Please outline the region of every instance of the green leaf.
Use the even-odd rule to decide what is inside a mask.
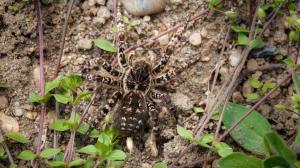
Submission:
[[[200,145],[201,146],[209,148],[211,147],[211,146],[207,144],[210,143],[214,141],[214,138],[212,134],[205,134],[201,136],[196,140],[196,143]]]
[[[226,17],[228,17],[231,21],[235,22],[237,19],[237,14],[233,11],[226,11],[225,13]]]
[[[100,131],[99,131],[95,129],[93,129],[89,135],[89,137],[94,138],[98,138],[100,134]]]
[[[112,142],[110,136],[109,136],[105,133],[103,132],[102,131],[98,137],[98,142],[100,142],[106,145],[110,145]]]
[[[259,7],[257,10],[257,15],[260,20],[264,20],[266,18],[266,14],[263,8]]]
[[[289,164],[283,157],[279,156],[273,156],[269,158],[267,158],[264,162],[264,168],[290,168]]]
[[[297,66],[296,65],[293,60],[289,57],[286,58],[282,61],[289,67],[293,69]]]
[[[234,32],[239,33],[248,33],[249,31],[247,28],[238,26],[237,25],[233,25],[232,27],[231,25],[231,28]]]
[[[63,77],[61,80],[60,85],[59,87],[64,89],[67,90],[75,91],[78,87],[82,85],[83,81],[81,77],[82,76],[76,75],[70,75]]]
[[[73,161],[72,160],[69,164],[69,167],[81,166],[81,165],[85,164],[86,161],[83,159],[77,159]]]
[[[249,42],[251,43],[249,44],[252,49],[256,48],[260,48],[264,46],[264,42],[260,39],[255,39]]]
[[[105,158],[108,160],[123,160],[127,157],[125,152],[124,152],[121,150],[114,150],[108,154]]]
[[[87,145],[87,146],[80,148],[78,152],[88,154],[90,155],[95,154],[98,152],[97,148],[93,145]]]
[[[54,98],[55,96],[56,101],[60,103],[65,104],[69,103],[72,99],[70,96],[58,94],[53,94]]]
[[[77,105],[81,100],[89,100],[91,96],[91,92],[87,91],[86,91],[79,93],[75,99],[75,102],[74,100],[73,105]]]
[[[275,88],[277,85],[277,83],[272,83],[268,81],[266,81],[262,88],[262,93],[264,93],[264,94],[271,89]]]
[[[31,160],[35,159],[37,155],[32,152],[33,151],[27,150],[25,150],[21,152],[17,157],[18,159],[25,160]]]
[[[215,11],[216,10],[218,6],[216,5],[220,4],[221,0],[210,0],[208,4],[208,6],[211,10]]]
[[[0,157],[3,157],[5,153],[5,151],[2,144],[0,142]]]
[[[256,154],[265,154],[264,143],[264,136],[271,131],[271,126],[268,122],[262,115],[255,111],[254,111],[239,124],[238,123],[237,127],[230,132],[231,137],[239,144],[246,149]],[[233,103],[228,103],[228,104],[225,109],[223,119],[223,123],[226,128],[229,128],[243,116],[248,110],[248,108],[242,105],[237,104]]]
[[[257,93],[251,93],[247,95],[247,101],[252,101],[256,100],[260,98],[260,95]]]
[[[293,70],[292,75],[293,83],[296,91],[299,96],[300,94],[300,82],[299,73],[298,73],[294,71]]]
[[[6,84],[0,83],[0,89],[7,89],[9,86]]]
[[[58,87],[59,87],[61,79],[64,77],[60,76],[55,79],[51,81],[46,83],[45,88],[45,94],[49,93],[49,92]]]
[[[226,143],[217,141],[213,141],[212,144],[213,148],[214,146],[216,150],[220,157],[221,156],[223,158],[233,153],[233,149],[228,145]]]
[[[89,129],[89,125],[85,124],[81,124],[77,130],[78,133],[79,131],[79,133],[84,135],[85,134],[86,134]]]
[[[22,134],[18,132],[10,132],[6,134],[6,138],[7,136],[8,138],[13,140],[17,142],[25,144],[30,142],[29,139]]]
[[[166,163],[162,162],[154,164],[153,168],[168,168]]]
[[[273,132],[266,134],[264,140],[266,148],[267,151],[272,154],[281,156],[283,158],[288,162],[291,167],[294,167],[295,163],[296,163],[297,159],[296,155],[291,151],[287,145],[279,135]]]
[[[263,84],[261,82],[254,78],[250,79],[250,86],[254,88],[258,88],[257,89],[261,88]]]
[[[193,110],[195,113],[200,113],[204,112],[204,109],[200,107],[194,107]]]
[[[106,51],[113,52],[117,52],[117,48],[114,47],[113,43],[105,39],[95,39],[94,42],[95,45],[100,48]]]
[[[278,104],[273,107],[277,110],[285,110],[287,108],[285,106],[281,104]]]
[[[44,98],[38,95],[38,94],[34,92],[30,92],[29,95],[29,101],[33,103],[36,102],[37,103],[42,102],[40,101]]]
[[[49,149],[44,149],[40,154],[39,156],[42,158],[50,158],[51,156],[55,156],[57,154],[61,151],[60,149],[52,148],[47,148]]]
[[[237,44],[240,45],[247,45],[245,46],[249,45],[250,42],[248,37],[243,33],[239,33],[238,36]]]
[[[192,131],[188,130],[183,127],[182,127],[179,125],[177,125],[177,133],[183,138],[191,141],[195,138],[193,138],[193,134]]]
[[[290,31],[289,36],[289,40],[293,42],[297,42],[299,38],[299,36],[298,32],[294,31]]]
[[[49,161],[46,163],[52,167],[65,167],[66,165],[66,163],[62,161]]]
[[[262,160],[251,156],[247,156],[246,154],[238,152],[234,153],[233,153],[224,158],[220,159],[218,162],[219,167],[222,168],[263,168],[263,162]]]
[[[57,131],[65,131],[70,129],[68,125],[67,126],[67,121],[64,119],[59,119],[50,124],[49,128]]]
[[[93,168],[93,162],[94,162],[92,158],[89,158],[85,163],[83,167],[84,168]]]
[[[12,164],[8,167],[11,168],[17,168],[17,165],[13,164]]]
[[[292,146],[293,146],[293,149],[297,150],[295,151],[300,151],[300,129],[298,129],[298,132],[294,142]]]

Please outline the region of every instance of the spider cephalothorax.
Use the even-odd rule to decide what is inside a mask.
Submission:
[[[143,92],[144,92],[145,95],[150,88],[151,84],[152,77],[151,79],[151,66],[147,63],[145,61],[141,60],[142,61],[135,62],[132,67],[131,67],[126,70],[123,82],[123,86],[125,91],[128,92],[131,90],[135,90]]]

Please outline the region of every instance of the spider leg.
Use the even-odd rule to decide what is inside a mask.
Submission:
[[[122,76],[121,75],[121,72],[120,72],[112,67],[111,64],[107,63],[108,62],[104,62],[102,65],[103,69],[107,71],[107,72],[113,76],[118,77]]]
[[[154,83],[160,85],[165,83],[169,81],[169,80],[176,75],[175,71],[171,70],[173,71],[169,71],[159,76],[154,79]]]
[[[166,95],[168,94],[162,93],[160,91],[152,89],[152,90],[149,91],[149,95],[151,99],[160,99],[162,101],[162,105],[168,108],[168,110],[174,114],[176,114],[177,110],[176,106],[171,102],[171,100],[170,96]]]
[[[100,113],[98,113],[96,119],[92,120],[91,127],[92,128],[98,128],[96,129],[100,128],[101,130],[101,126],[99,126],[100,120],[101,119],[102,119],[104,115],[108,113],[117,103],[122,96],[122,93],[119,91],[115,91],[110,97],[107,102],[107,104],[103,107],[101,109]]]
[[[154,74],[160,73],[161,71],[165,66],[168,60],[168,59],[164,54],[163,58],[162,56],[158,62],[157,62],[152,71],[154,72]]]
[[[116,87],[122,86],[122,83],[121,82],[114,79],[110,77],[106,77],[99,75],[84,75],[84,78],[87,80],[101,82],[101,83]]]
[[[151,126],[152,128],[151,133],[149,139],[149,143],[152,157],[153,155],[155,158],[158,154],[157,146],[156,145],[156,136],[159,129],[158,128],[158,111],[153,100],[149,99],[148,99],[147,103],[147,107],[150,119]]]

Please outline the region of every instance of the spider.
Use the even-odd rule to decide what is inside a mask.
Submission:
[[[141,137],[144,133],[145,128],[149,125],[151,129],[150,140],[154,147],[151,147],[151,152],[153,156],[157,156],[158,154],[156,147],[156,135],[158,131],[158,112],[157,103],[153,100],[162,99],[167,107],[173,112],[177,109],[172,104],[170,100],[166,94],[159,91],[155,86],[162,86],[168,82],[176,74],[174,70],[169,70],[163,73],[162,71],[168,62],[169,57],[166,55],[163,56],[154,64],[150,61],[144,58],[143,59],[133,60],[133,55],[129,53],[128,58],[125,53],[125,41],[120,40],[118,48],[118,61],[119,69],[112,68],[112,65],[104,61],[102,68],[114,77],[113,78],[101,75],[86,75],[85,78],[89,80],[95,81],[118,88],[118,90],[114,92],[108,100],[106,105],[102,108],[101,113],[106,114],[112,110],[118,103],[118,105],[112,116],[113,122],[112,120],[113,127],[117,129],[122,137],[133,138]],[[118,27],[120,31],[119,37],[124,40],[124,25],[118,23]],[[92,64],[96,67],[97,63],[93,63],[91,59]],[[151,124],[147,124],[149,120]],[[127,142],[127,148],[129,146]]]

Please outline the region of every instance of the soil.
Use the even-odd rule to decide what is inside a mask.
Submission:
[[[162,141],[158,142],[159,157],[151,157],[147,148],[139,154],[130,154],[123,167],[130,168],[149,168],[155,163],[161,161],[169,161],[173,159],[187,146],[188,142],[180,138],[176,132],[176,124],[179,124],[190,130],[195,128],[202,115],[193,115],[193,107],[204,105],[209,91],[208,84],[217,64],[222,62],[222,70],[216,86],[219,89],[235,68],[230,64],[229,58],[233,50],[240,52],[242,48],[227,43],[224,55],[220,55],[229,22],[222,14],[211,14],[188,25],[181,35],[176,47],[171,54],[168,66],[178,70],[184,68],[183,72],[179,74],[167,86],[176,90],[176,93],[170,93],[173,103],[179,108],[178,117],[163,109],[159,116]],[[17,120],[21,132],[32,140],[37,136],[40,107],[29,102],[28,95],[30,91],[38,91],[39,85],[39,61],[36,26],[36,15],[33,2],[2,0],[0,4],[0,83],[8,84],[9,88],[1,93],[8,101],[6,105],[1,105],[6,102],[0,100],[0,112]],[[101,8],[109,9],[108,4],[102,5],[97,4],[89,7],[82,1],[76,0],[71,15],[62,64],[62,68],[60,74],[79,73],[88,60],[100,57],[107,60],[112,60],[114,55],[104,51],[94,46],[80,46],[80,40],[85,39],[90,40],[98,38],[113,40],[112,24],[113,12],[107,17],[103,17],[102,23],[97,21],[97,11]],[[165,11],[154,15],[142,17],[132,16],[122,9],[123,14],[131,20],[137,20],[141,23],[128,34],[127,45],[132,46],[139,44],[152,36],[169,28],[189,16],[193,15],[198,8],[202,9],[206,8],[207,0],[171,0]],[[60,40],[64,18],[67,8],[66,0],[59,1],[47,1],[42,5],[46,64],[45,69],[47,81],[51,79],[57,62]],[[273,129],[277,131],[287,140],[293,136],[299,121],[299,116],[287,111],[274,110],[274,105],[283,104],[289,107],[291,103],[289,98],[293,93],[291,80],[256,110],[264,115],[272,124]],[[288,37],[285,31],[287,29],[283,23],[283,19],[279,17],[270,26],[264,35],[264,39],[268,45],[274,46],[283,54],[296,55],[296,47],[289,46]],[[254,104],[246,100],[245,93],[249,87],[246,83],[252,76],[263,81],[269,81],[278,82],[287,72],[287,67],[283,69],[273,69],[269,71],[258,71],[245,77],[237,88],[232,99],[235,103]],[[137,57],[145,57],[154,56],[157,60],[163,53],[163,38],[148,46],[136,50]],[[100,109],[106,102],[113,89],[105,86],[100,91],[97,102],[92,106],[91,111]],[[194,148],[179,163],[187,163],[199,158],[202,154],[208,152]],[[202,40],[201,45],[193,46],[189,41],[190,36],[195,32],[201,34]],[[47,130],[47,136],[43,147],[51,147],[53,134],[52,130]],[[265,58],[254,59],[258,64],[263,66],[273,64],[272,60]],[[54,106],[48,105],[47,123],[52,122],[54,115]],[[32,146],[11,145],[12,153],[15,157],[20,149],[25,149]],[[205,131],[211,131],[215,129],[216,121],[212,121],[207,127]],[[239,8],[243,9],[245,5],[241,4],[231,4],[233,9]],[[18,167],[29,167],[29,165],[19,160]],[[59,142],[63,148],[67,139],[63,139]],[[18,8],[17,12],[11,9],[12,4]],[[169,41],[171,34],[165,39]],[[233,35],[228,41],[233,41]]]

